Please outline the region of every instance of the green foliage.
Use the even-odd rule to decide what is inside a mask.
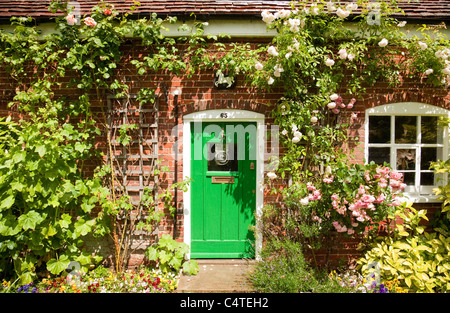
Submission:
[[[177,272],[181,269],[186,273],[193,275],[198,272],[198,263],[194,260],[187,260],[186,257],[189,250],[189,246],[182,242],[178,242],[173,239],[167,234],[163,234],[157,244],[148,248],[145,254],[149,260],[154,261],[158,261],[158,265],[160,269],[166,272],[173,271]]]
[[[450,238],[436,232],[426,232],[425,227],[421,223],[423,219],[427,220],[424,210],[417,211],[409,204],[397,210],[392,218],[397,217],[403,220],[403,224],[397,224],[393,236],[378,237],[365,253],[364,257],[358,260],[359,267],[364,276],[374,274],[385,281],[397,279],[400,287],[407,289],[411,292],[448,292],[450,289]]]
[[[24,121],[18,126],[15,140],[8,140],[9,149],[1,155],[0,178],[0,255],[1,269],[8,273],[12,266],[23,284],[31,282],[35,275],[36,270],[47,262],[47,270],[54,274],[62,272],[71,260],[75,260],[81,256],[90,257],[80,250],[83,237],[94,231],[98,219],[92,217],[90,213],[99,200],[95,195],[100,187],[99,181],[84,179],[77,164],[79,161],[87,158],[90,147],[87,141],[81,148],[80,141],[84,139],[81,131],[70,124],[59,124],[55,118],[48,117],[44,120],[37,116],[32,122]]]
[[[122,97],[129,97],[129,86],[118,75],[118,65],[123,59],[122,45],[132,36],[146,48],[145,55],[126,61],[136,66],[139,75],[164,70],[178,74],[188,69],[195,70],[188,58],[195,50],[191,48],[182,53],[176,42],[204,45],[201,32],[193,31],[197,24],[185,28],[193,32],[184,38],[176,39],[164,36],[165,22],[172,23],[177,20],[171,17],[161,18],[154,14],[147,18],[129,18],[127,14],[119,16],[111,6],[102,1],[77,23],[66,9],[66,2],[54,0],[49,7],[54,13],[61,12],[55,20],[55,31],[43,37],[30,18],[15,17],[11,19],[13,32],[0,32],[0,65],[11,77],[11,88],[15,93],[9,106],[17,108],[24,118],[13,123],[9,119],[0,123],[0,145],[2,149],[0,156],[0,271],[3,276],[18,275],[23,283],[31,282],[38,270],[45,269],[53,274],[60,274],[71,261],[77,261],[85,268],[98,259],[81,250],[84,238],[89,235],[100,236],[111,234],[116,251],[116,261],[119,272],[128,254],[129,234],[136,229],[142,229],[151,233],[164,214],[157,209],[160,200],[173,215],[172,194],[170,188],[159,193],[158,188],[145,190],[138,208],[132,204],[129,195],[118,191],[114,165],[106,163],[97,168],[93,177],[86,177],[85,162],[100,161],[102,156],[94,147],[94,142],[108,131],[105,111],[92,113],[92,102],[106,108],[106,94]],[[118,142],[126,148],[130,142],[130,133],[136,129],[136,125],[124,125],[119,131]],[[136,98],[142,103],[154,102],[155,90],[142,89]],[[130,216],[133,209],[138,209],[139,222],[133,221]],[[160,169],[155,167],[154,174],[158,175]],[[123,219],[126,223],[118,223],[117,219]],[[185,183],[181,182],[178,187],[184,188]]]
[[[281,239],[275,239],[268,242],[261,254],[262,260],[256,264],[256,266],[250,277],[253,286],[257,292],[276,293],[291,293],[308,292],[319,293],[342,292],[347,292],[352,289],[345,287],[341,287],[336,280],[330,280],[327,274],[316,270],[310,267],[303,255],[302,246],[300,243]]]
[[[442,206],[440,213],[444,214],[445,219],[450,222],[450,160],[445,161],[434,162],[431,167],[436,174],[440,175],[442,181],[444,177],[448,184],[437,187],[432,191],[437,195],[439,200],[443,201]]]

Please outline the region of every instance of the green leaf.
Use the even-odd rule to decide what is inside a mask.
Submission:
[[[40,214],[33,210],[32,210],[25,214],[22,215],[18,218],[19,224],[23,229],[23,230],[34,229],[36,228],[36,225],[42,221],[42,218]]]
[[[19,276],[20,278],[20,284],[22,285],[29,284],[33,281],[36,276],[36,274],[30,271],[27,271],[23,273]]]
[[[181,267],[182,259],[176,257],[172,257],[174,258],[171,258],[169,262],[167,263],[176,270],[177,270]]]
[[[156,248],[152,246],[148,248],[145,254],[149,260],[154,261],[156,261],[158,258],[158,252]]]
[[[9,209],[15,202],[15,195],[11,195],[9,196],[1,202],[0,209]]]
[[[159,259],[161,263],[166,264],[169,262],[172,257],[172,255],[163,250],[159,254]]]
[[[90,220],[86,221],[82,218],[80,218],[75,224],[75,233],[78,235],[84,236],[88,234],[92,229],[93,224],[94,226],[95,220]]]
[[[7,240],[0,242],[0,252],[4,252],[8,249],[11,250],[13,250],[17,248],[17,243],[16,245],[15,241],[10,240]]]
[[[62,229],[63,228],[68,228],[71,223],[71,216],[69,214],[65,213],[60,217],[62,218],[58,221]]]
[[[86,144],[79,142],[78,141],[75,145],[75,150],[80,152],[81,153],[85,151],[87,147]]]
[[[42,231],[42,233],[45,237],[46,238],[53,236],[58,233],[57,232],[56,229],[50,224],[48,227],[44,227]]]
[[[198,271],[198,265],[197,261],[193,260],[189,260],[191,261],[184,262],[183,266],[183,270],[184,272],[189,274],[190,275],[196,275]]]
[[[46,152],[46,148],[45,145],[38,145],[35,147],[35,151],[40,155],[38,156],[42,157],[44,156]]]
[[[411,279],[408,275],[408,277],[405,277],[405,282],[409,288],[410,286],[411,288],[412,281],[411,283]]]
[[[49,260],[47,263],[47,270],[49,270],[52,274],[57,275],[59,274],[67,268],[70,263],[70,261],[66,255],[61,255],[58,260],[54,259]]]

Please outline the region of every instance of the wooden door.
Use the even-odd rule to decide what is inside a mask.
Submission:
[[[256,176],[256,123],[217,123],[193,123],[191,138],[191,199],[191,258],[233,258],[254,257],[254,240],[253,231],[248,229],[255,224]]]

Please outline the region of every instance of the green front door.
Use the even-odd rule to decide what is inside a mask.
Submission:
[[[253,231],[248,228],[255,224],[256,176],[256,123],[193,123],[191,138],[191,208],[191,258],[241,258],[254,256],[254,240]]]

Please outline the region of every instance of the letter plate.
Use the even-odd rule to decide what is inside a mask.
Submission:
[[[231,176],[213,176],[212,179],[212,183],[215,184],[225,183],[226,184],[234,184],[235,180],[235,177]]]

